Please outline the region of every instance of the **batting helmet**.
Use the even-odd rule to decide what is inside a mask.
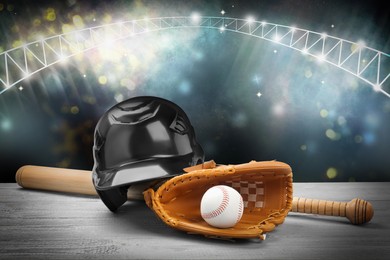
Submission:
[[[103,115],[97,124],[95,130],[93,152],[94,161],[93,174],[93,183],[98,194],[107,207],[113,212],[127,201],[127,190],[132,184],[171,177],[183,173],[183,168],[204,162],[204,153],[202,148],[196,141],[194,130],[185,112],[178,106],[172,102],[158,97],[143,96],[129,99],[114,106]]]

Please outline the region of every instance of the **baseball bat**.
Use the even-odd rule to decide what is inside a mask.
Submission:
[[[368,202],[362,199],[356,198],[348,202],[341,202],[322,200],[293,197],[293,203],[291,212],[295,212],[313,214],[332,216],[336,216],[345,217],[353,224],[358,225],[363,224],[368,222],[372,219],[374,212],[372,205]]]
[[[27,165],[18,169],[15,176],[15,179],[19,186],[28,189],[33,189],[60,192],[71,193],[81,195],[87,195],[98,196],[92,181],[92,171],[51,167]],[[148,183],[139,183],[141,184],[132,185],[128,190],[127,195],[128,199],[135,200],[143,200],[143,190],[149,187]]]
[[[92,175],[91,171],[39,166],[26,165],[18,169],[15,178],[17,183],[23,188],[44,190],[77,194],[82,195],[91,195],[98,196],[92,182]],[[291,212],[314,214],[322,215],[346,217],[351,223],[357,225],[367,223],[372,219],[374,212],[372,204],[364,200],[356,198],[348,202],[329,201],[294,197],[293,200]],[[128,199],[143,199],[142,193],[144,189],[148,188],[147,184],[141,184],[130,187],[127,194]]]
[[[60,168],[26,165],[18,169],[15,176],[15,180],[21,187],[29,189],[35,189],[71,193],[86,195],[97,195],[97,194],[92,182],[92,176],[91,171],[80,170]]]

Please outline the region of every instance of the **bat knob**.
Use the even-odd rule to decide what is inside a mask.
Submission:
[[[371,203],[361,199],[357,198],[354,199],[347,203],[346,208],[346,216],[350,221],[353,224],[358,225],[363,224],[369,222],[372,218],[374,214],[374,211],[372,206]]]

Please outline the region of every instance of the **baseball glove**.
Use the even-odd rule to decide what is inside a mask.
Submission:
[[[199,234],[209,237],[232,239],[237,238],[256,238],[265,239],[265,234],[273,230],[275,226],[282,223],[292,207],[293,192],[292,183],[292,172],[290,166],[284,163],[276,161],[264,161],[260,162],[252,161],[248,163],[235,165],[216,165],[213,160],[200,165],[183,169],[187,173],[171,178],[156,189],[152,188],[145,190],[144,197],[147,204],[157,215],[160,219],[171,227],[191,233]],[[210,188],[217,185],[226,185],[234,188],[241,194],[244,204],[243,216],[236,225],[230,228],[217,228],[210,225],[202,218],[200,211],[201,200],[204,193]]]

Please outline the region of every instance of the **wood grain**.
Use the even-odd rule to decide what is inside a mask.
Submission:
[[[347,219],[313,215],[290,213],[285,222],[268,235],[266,241],[250,240],[241,240],[234,242],[210,239],[195,235],[190,235],[166,226],[152,213],[142,201],[127,202],[117,213],[111,213],[97,197],[71,195],[51,192],[24,189],[13,183],[0,184],[0,259],[290,259],[390,259],[390,238],[389,234],[390,204],[390,183],[294,183],[294,196],[346,201],[354,197],[360,197],[371,202],[376,212],[371,222],[360,226],[350,225]]]

